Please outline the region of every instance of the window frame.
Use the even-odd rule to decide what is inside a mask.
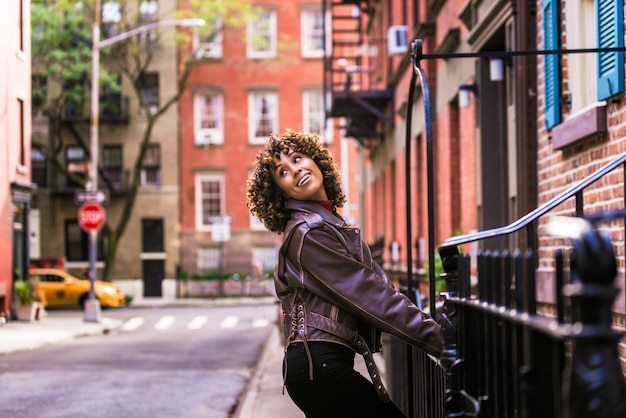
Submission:
[[[156,114],[160,107],[160,78],[158,72],[144,72],[139,78],[140,89],[144,99],[150,110],[150,114]],[[140,104],[139,111],[140,116],[146,116],[146,110]],[[146,93],[154,93],[151,95]]]
[[[120,144],[104,144],[102,150],[102,167],[112,185],[118,188],[122,187],[124,180],[123,157],[123,146]],[[108,158],[112,153],[119,151],[119,162],[115,162]],[[110,174],[112,173],[117,174],[117,179],[112,180]]]
[[[256,59],[273,58],[277,56],[277,13],[274,9],[265,7],[260,14],[258,19],[251,20],[247,22],[247,40],[246,44],[247,58],[252,59]],[[269,44],[267,49],[260,49],[256,46],[259,42],[256,41],[263,38]],[[267,28],[261,27],[267,24]]]
[[[325,17],[320,7],[306,7],[301,10],[301,56],[305,58],[323,58],[325,49],[324,42],[328,43],[329,36],[324,36],[324,28],[329,26],[324,23]],[[320,44],[320,48],[318,49],[311,47],[316,44],[315,40],[317,36],[321,36]],[[317,28],[315,26],[318,18],[320,19],[321,27]]]
[[[250,144],[264,144],[267,140],[269,133],[277,131],[279,125],[278,122],[278,104],[279,106],[278,94],[276,91],[268,90],[259,90],[249,92],[248,97],[248,113],[249,117],[248,124],[248,135]],[[257,127],[261,119],[261,118],[262,104],[257,103],[263,99],[268,99],[267,103],[270,107],[268,114],[270,118],[270,126],[268,134],[257,135]]]
[[[303,111],[302,118],[303,130],[305,133],[317,135],[322,143],[329,144],[333,142],[333,136],[332,123],[327,123],[326,119],[325,104],[325,99],[323,90],[318,88],[312,88],[310,89],[304,89],[302,97],[303,103],[302,107]],[[312,95],[319,95],[319,110],[311,110],[312,104]],[[321,125],[319,132],[313,130],[311,127],[314,120]],[[312,117],[313,113],[318,113],[317,119]]]
[[[224,96],[222,92],[205,90],[196,92],[193,97],[194,127],[194,144],[198,146],[207,145],[222,145],[224,142]],[[209,128],[203,128],[204,118],[203,106],[209,96],[213,99],[211,105],[213,108],[212,114],[215,127]],[[204,140],[202,136],[211,133],[213,138],[209,141]]]
[[[204,182],[217,182],[219,185],[219,201],[220,213],[208,215],[210,216],[217,215],[222,215],[226,213],[225,208],[225,200],[226,196],[225,189],[225,179],[223,174],[213,173],[199,173],[195,175],[194,190],[194,202],[195,222],[196,230],[201,231],[211,231],[212,227],[208,217],[205,223],[203,219],[204,209],[204,202],[202,188]]]
[[[64,247],[65,257],[68,263],[77,262],[89,261],[89,252],[90,240],[89,233],[82,230],[78,223],[78,219],[74,218],[65,220],[63,233],[65,245]],[[97,261],[105,260],[104,241],[103,233],[99,233],[97,239]],[[73,246],[78,252],[78,258],[75,257],[74,251],[69,248]],[[74,241],[74,237],[80,238]],[[77,231],[79,234],[75,235]]]
[[[210,26],[210,31],[202,36],[199,31],[195,31],[194,40],[195,38],[195,45],[199,45],[196,49],[196,59],[219,59],[223,57],[223,27],[221,17],[217,16]]]
[[[81,176],[86,181],[88,177],[88,169],[90,161],[89,155],[88,155],[86,150],[80,145],[68,145],[65,149],[65,162],[67,171],[73,173],[74,175]],[[73,180],[71,177],[67,176],[66,184],[70,187],[83,187],[80,183]],[[83,154],[81,158],[74,158],[70,155],[73,151],[79,151]],[[71,168],[73,164],[75,168]]]
[[[161,148],[159,143],[150,143],[147,150],[141,165],[141,187],[153,187],[162,185],[162,180],[161,176],[162,172],[161,167],[162,166],[161,159]],[[155,180],[151,182],[148,181],[148,174],[147,170],[155,169]],[[154,163],[150,160],[146,161],[147,159],[153,157]],[[156,155],[150,156],[151,153]]]

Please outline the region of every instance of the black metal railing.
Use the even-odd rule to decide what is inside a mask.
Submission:
[[[585,189],[617,168],[626,166],[626,154],[617,158],[579,183],[520,219],[504,227],[446,239],[439,249],[444,272],[441,276],[446,282],[443,307],[434,304],[434,224],[432,154],[432,130],[428,89],[425,74],[420,67],[421,41],[412,43],[414,70],[410,98],[419,75],[425,104],[428,197],[430,313],[443,325],[445,352],[437,362],[421,352],[391,337],[387,349],[387,382],[392,398],[409,417],[544,417],[548,418],[617,417],[626,416],[626,386],[618,352],[618,343],[623,334],[613,330],[612,304],[619,292],[614,283],[617,272],[616,261],[610,237],[596,228],[592,222],[626,217],[626,210],[584,216],[583,193]],[[571,198],[575,198],[574,218],[560,218],[564,226],[552,228],[553,234],[570,240],[555,255],[554,312],[546,314],[538,313],[536,273],[537,263],[535,227],[538,219]],[[459,245],[514,233],[527,227],[525,251],[483,250],[476,256],[476,266],[472,266],[470,256],[460,254]],[[407,294],[413,296],[412,268],[407,270]],[[411,126],[407,121],[407,144],[406,155],[410,155]],[[407,193],[407,210],[410,214],[410,193]],[[411,185],[407,166],[407,191]],[[407,228],[407,242],[411,242],[410,228]],[[412,223],[407,214],[407,225]],[[410,252],[408,266],[412,265]]]

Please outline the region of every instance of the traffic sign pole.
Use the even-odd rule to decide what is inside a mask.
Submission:
[[[101,311],[100,304],[95,295],[96,260],[97,258],[97,235],[98,231],[105,222],[105,212],[99,203],[85,203],[79,208],[78,215],[79,226],[84,230],[89,233],[90,237],[89,244],[89,275],[90,285],[89,296],[84,305],[84,322],[101,322]]]

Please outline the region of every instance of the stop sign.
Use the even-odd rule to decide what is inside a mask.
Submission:
[[[97,231],[103,226],[105,219],[105,212],[101,205],[97,203],[85,203],[79,208],[78,213],[78,221],[79,225],[84,231],[88,232]]]

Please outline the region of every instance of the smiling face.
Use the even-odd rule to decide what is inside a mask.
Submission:
[[[298,200],[328,200],[322,172],[313,159],[300,153],[289,150],[285,153],[281,153],[279,158],[274,159],[276,167],[273,173],[273,177],[277,185],[284,193],[287,197]]]

